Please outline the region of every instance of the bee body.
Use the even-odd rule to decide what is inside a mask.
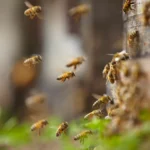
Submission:
[[[25,10],[24,15],[29,17],[30,19],[34,19],[36,16],[41,19],[42,19],[42,18],[41,14],[42,10],[41,6],[33,6],[30,2],[26,1],[25,0],[25,4],[28,8],[29,9]]]
[[[31,96],[26,99],[26,105],[29,106],[35,106],[36,104],[40,104],[44,103],[45,99],[46,101],[46,96],[43,94],[37,94],[32,96]]]
[[[24,13],[24,15],[28,16],[29,17],[31,18],[29,19],[34,19],[40,12],[41,14],[42,8],[39,6],[34,6],[32,7],[27,9]]]
[[[102,96],[95,102],[94,103],[92,107],[96,107],[94,106],[99,105],[103,103],[106,104],[109,102],[112,104],[113,102],[111,98],[109,97],[111,96],[109,96],[105,94]]]
[[[129,54],[124,50],[115,54],[114,55],[112,61],[111,65],[112,63],[112,65],[116,64],[116,63],[124,60],[128,60],[129,58]]]
[[[106,64],[103,70],[103,76],[105,79],[110,69],[110,63]]]
[[[93,118],[95,116],[101,118],[103,117],[103,115],[101,111],[102,110],[97,109],[99,110],[95,110],[91,112],[84,116],[84,120],[85,119]]]
[[[83,57],[78,57],[74,59],[72,61],[66,65],[66,67],[72,67],[73,65],[74,69],[78,68],[76,67],[84,62],[82,61],[86,61],[85,60]]]
[[[71,9],[70,9],[69,13],[71,17],[72,16],[76,21],[79,21],[83,15],[88,14],[90,10],[91,6],[90,8],[90,5],[86,4],[82,4],[80,5],[75,7]]]
[[[132,6],[131,8],[132,4],[133,4],[135,3],[130,0],[126,0],[123,6],[123,10],[125,13],[126,15],[129,10],[133,10]]]
[[[84,139],[88,137],[88,135],[92,134],[92,131],[90,130],[86,130],[82,132],[74,137],[74,140],[80,140],[80,142],[84,142]]]
[[[35,65],[40,63],[42,61],[42,57],[39,55],[35,55],[25,60],[23,63],[25,66],[31,66],[29,67],[34,66],[35,66]]]
[[[136,39],[138,38],[139,34],[137,30],[132,32],[131,32],[128,37],[128,44],[131,48],[132,47]]]
[[[57,76],[57,80],[59,80],[63,82],[67,80],[65,79],[69,79],[75,76],[75,73],[71,71],[70,72],[66,72],[61,75],[58,77]]]
[[[48,123],[48,121],[44,119],[42,120],[41,120],[35,123],[31,126],[31,131],[32,131],[38,130],[39,132],[39,136],[40,134],[40,129],[44,128]]]
[[[108,73],[106,78],[107,80],[108,81],[113,84],[117,79],[117,71],[115,63],[114,66],[111,62],[110,67],[110,69]]]
[[[63,131],[64,132],[68,127],[68,122],[63,122],[58,128],[56,132],[56,135],[57,137],[61,135]]]

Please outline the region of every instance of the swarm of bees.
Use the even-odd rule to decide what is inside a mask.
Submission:
[[[125,83],[121,83],[121,80],[119,84],[118,82],[118,86],[120,89],[118,91],[119,98],[124,100],[122,100],[118,101],[121,103],[116,103],[113,98],[105,94],[101,95],[93,94],[93,97],[97,99],[96,100],[93,104],[93,108],[99,105],[99,109],[96,109],[92,111],[84,116],[84,119],[91,119],[95,117],[99,118],[100,119],[106,117],[106,114],[102,113],[105,108],[107,112],[107,116],[109,116],[113,118],[115,118],[112,122],[112,127],[115,132],[117,131],[121,122],[121,117],[126,119],[127,120],[132,120],[132,122],[136,118],[136,114],[132,115],[130,114],[130,110],[135,108],[135,105],[131,106],[133,107],[129,109],[127,107],[129,103],[129,98],[131,102],[131,100],[138,92],[138,88],[136,85],[132,87],[130,86],[131,90],[129,91],[131,91],[130,96],[127,89],[128,87]],[[124,50],[115,54],[114,54],[112,59],[104,68],[103,73],[103,77],[107,79],[106,80],[112,84],[113,84],[117,81],[119,81],[119,75],[118,77],[119,70],[118,66],[124,61],[130,59],[129,54]],[[79,65],[80,65],[85,61],[84,57],[80,56],[80,57],[75,58],[70,62],[66,64],[66,67],[69,68],[73,67],[74,71],[70,71],[64,73],[57,77],[56,79],[63,82],[72,78],[75,77],[75,71]],[[82,17],[83,16],[89,13],[91,9],[91,6],[87,4],[82,4],[69,10],[69,15],[75,19],[76,21],[80,21]],[[44,18],[41,16],[42,10],[41,6],[33,6],[30,2],[26,1],[25,0],[25,4],[28,8],[23,14],[31,19],[35,19],[33,18],[37,17],[41,19]],[[25,59],[23,63],[22,64],[31,68],[41,63],[42,61],[42,56],[38,55],[34,55],[29,58]],[[38,131],[39,136],[40,135],[43,128],[49,124],[47,120],[43,119],[35,123],[31,126],[31,131]],[[94,133],[90,130],[86,130],[73,137],[75,141],[79,140],[82,144],[85,141],[83,140]],[[56,137],[58,137],[65,133],[69,126],[68,122],[62,122],[58,127],[56,131]],[[138,39],[139,33],[136,29],[136,31],[131,32],[128,37],[128,45],[132,47],[133,43]],[[127,14],[129,10],[134,10],[131,5],[136,4],[131,0],[126,0],[123,6],[123,11]],[[150,19],[149,11],[150,3],[146,3],[144,11],[144,15],[145,25],[149,25],[149,17]],[[44,101],[45,97],[39,96],[35,95],[37,96],[32,97],[32,103],[41,103]],[[137,81],[140,77],[139,68],[135,65],[133,77]],[[124,73],[128,78],[131,74],[130,72],[127,68],[124,72]],[[124,98],[122,93],[125,93],[129,95]],[[125,113],[128,113],[127,117],[125,118]],[[121,92],[121,86],[124,87]]]
[[[112,61],[107,64],[106,65],[104,68],[103,73],[103,77],[112,84],[114,84],[116,80],[117,82],[118,78],[118,67],[117,67],[120,62],[123,61],[128,60],[129,58],[129,54],[125,52],[127,51],[124,50],[115,54],[114,55],[112,59]]]
[[[33,18],[38,17],[39,19],[43,19],[42,15],[41,14],[42,10],[41,6],[33,6],[30,2],[26,1],[25,0],[25,4],[28,8],[29,9],[25,10],[24,15],[30,18],[31,19],[35,19]]]
[[[69,15],[74,18],[76,22],[80,21],[82,16],[83,16],[89,13],[90,12],[91,6],[87,4],[80,4],[80,5],[73,8],[69,10]]]
[[[126,14],[127,14],[129,10],[134,10],[132,7],[133,4],[136,4],[131,0],[126,0],[123,5],[123,10],[125,13]]]

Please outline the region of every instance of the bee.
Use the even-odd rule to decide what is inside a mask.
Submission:
[[[106,64],[104,68],[102,74],[103,72],[103,76],[105,79],[110,69],[110,63],[109,63],[107,64]]]
[[[67,80],[65,79],[69,79],[75,76],[75,73],[72,71],[68,72],[66,72],[61,75],[58,77],[57,76],[57,80],[59,80],[63,82]]]
[[[105,94],[102,96],[96,94],[92,94],[95,99],[96,97],[97,101],[95,102],[94,103],[92,107],[94,107],[98,105],[105,104],[109,104],[107,103],[114,104],[113,100],[111,99],[113,98],[109,98],[111,97]]]
[[[69,15],[73,17],[75,20],[76,21],[80,21],[82,16],[88,14],[91,8],[90,5],[86,4],[81,4],[69,10]]]
[[[87,136],[93,134],[91,130],[86,130],[80,133],[74,137],[74,140],[80,140],[80,143],[83,143],[85,138],[89,137]]]
[[[35,123],[31,126],[31,131],[32,131],[38,130],[39,136],[40,134],[40,130],[43,128],[47,125],[48,125],[48,121],[44,119],[42,120],[41,120]]]
[[[33,6],[30,2],[26,1],[24,2],[25,4],[28,8],[29,9],[25,10],[24,15],[30,17],[28,18],[33,19],[37,16],[39,19],[43,19],[42,18],[41,14],[42,10],[41,6]]]
[[[136,30],[137,31],[132,31],[128,36],[128,44],[131,48],[132,47],[135,41],[136,40],[137,40],[139,36],[139,32]]]
[[[113,55],[112,61],[111,62],[113,65],[117,63],[118,62],[125,60],[128,60],[130,58],[128,53],[124,50],[122,51],[117,53]]]
[[[63,131],[64,132],[68,127],[68,122],[65,122],[61,123],[56,132],[56,135],[57,137],[61,135]]]
[[[149,25],[150,14],[149,10],[150,6],[150,2],[147,2],[144,7],[143,14],[143,18],[144,24],[145,26]]]
[[[126,15],[128,11],[131,10],[135,10],[131,7],[134,3],[135,4],[132,0],[126,0],[124,4],[123,5],[123,10],[125,13]]]
[[[99,110],[95,110],[91,112],[84,116],[84,119],[89,119],[90,117],[90,119],[94,117],[95,116],[99,118],[105,117],[104,116],[104,115],[101,110],[97,109]]]
[[[113,84],[117,79],[117,69],[115,63],[114,66],[111,62],[110,64],[110,68],[108,73],[106,77],[107,81],[108,81]]]
[[[42,60],[42,56],[38,55],[35,55],[31,56],[31,57],[26,59],[23,63],[25,66],[29,66],[30,67],[35,66],[35,65],[40,63]]]
[[[83,63],[85,60],[83,57],[78,57],[74,59],[72,61],[66,65],[66,67],[72,67],[73,65],[75,71],[77,67],[77,66]]]
[[[36,104],[40,104],[44,103],[44,102],[46,98],[47,97],[43,94],[36,94],[32,96],[31,95],[28,99],[27,97],[26,104],[27,106],[31,106]]]

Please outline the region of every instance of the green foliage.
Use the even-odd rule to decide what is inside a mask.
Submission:
[[[62,120],[60,120],[55,117],[51,118],[47,121],[49,121],[49,125],[41,132],[41,136],[36,136],[39,134],[37,133],[31,132],[30,129],[31,124],[24,123],[22,124],[18,124],[17,120],[14,118],[9,119],[2,127],[0,131],[0,145],[18,146],[22,146],[28,144],[29,144],[34,140],[33,136],[34,137],[38,138],[39,141],[44,142],[57,141],[60,145],[62,150],[91,150],[95,148],[97,150],[134,150],[139,148],[141,144],[146,140],[144,139],[150,139],[149,137],[150,133],[150,123],[149,121],[145,121],[142,126],[139,127],[131,130],[130,132],[127,132],[121,135],[115,135],[110,137],[104,136],[104,134],[106,130],[106,128],[109,124],[109,120],[101,119],[94,119],[90,121],[80,120],[74,120],[70,122],[69,123],[69,127],[66,133],[62,134],[60,137],[56,137],[56,131]],[[80,143],[80,141],[75,141],[74,142],[73,137],[78,134],[82,131],[87,129],[92,130],[93,134],[84,139],[84,143]]]

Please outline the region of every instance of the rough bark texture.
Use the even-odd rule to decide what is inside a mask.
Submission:
[[[145,26],[144,23],[144,14],[143,14],[146,2],[149,2],[149,0],[134,0],[134,4],[135,3],[132,7],[135,9],[133,10],[129,10],[127,14],[123,13],[124,29],[124,49],[126,49],[128,53],[129,52],[132,57],[139,57],[147,55],[150,53],[150,48],[149,50],[150,44],[149,40],[150,36],[150,26]],[[139,38],[136,44],[136,41],[133,46],[130,46],[126,43],[128,43],[128,35],[133,31],[135,31],[136,29],[139,33]]]

